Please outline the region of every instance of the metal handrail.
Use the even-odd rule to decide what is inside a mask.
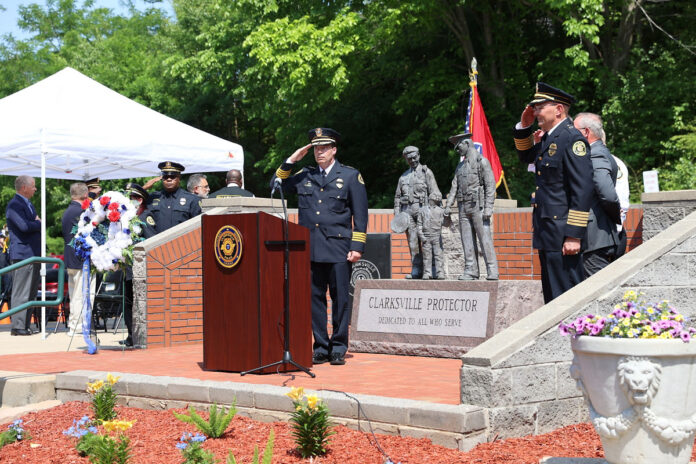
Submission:
[[[58,291],[56,300],[41,300],[29,301],[0,314],[0,320],[4,319],[23,310],[27,309],[34,306],[58,306],[63,302],[64,294],[64,279],[65,265],[62,259],[45,257],[31,257],[6,267],[0,269],[0,276],[6,273],[35,262],[50,264],[59,264],[58,281]]]

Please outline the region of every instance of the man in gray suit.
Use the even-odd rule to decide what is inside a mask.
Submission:
[[[587,244],[583,254],[583,263],[585,278],[589,277],[603,268],[618,257],[618,247],[620,240],[616,225],[621,223],[621,205],[615,187],[617,178],[618,166],[607,147],[602,141],[603,129],[602,121],[599,115],[591,113],[579,113],[574,120],[574,125],[587,140],[590,145],[591,158],[593,169],[593,182],[595,187],[596,199],[590,210],[586,236]]]

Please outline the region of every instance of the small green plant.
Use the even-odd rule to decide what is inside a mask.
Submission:
[[[212,453],[201,448],[201,444],[206,440],[206,437],[200,434],[193,435],[189,432],[185,432],[176,445],[177,449],[181,450],[181,453],[184,458],[184,464],[213,464],[217,462],[213,454]]]
[[[117,382],[120,377],[115,377],[108,373],[106,382],[99,380],[87,384],[87,391],[93,396],[92,401],[92,408],[95,416],[95,420],[100,421],[109,421],[116,418],[116,413],[114,408],[116,403],[116,395],[113,391],[113,385]]]
[[[291,419],[295,441],[298,447],[299,452],[303,458],[311,457],[325,454],[329,443],[328,437],[334,433],[330,429],[329,412],[327,406],[315,395],[309,395],[305,397],[303,387],[298,388],[292,387],[291,391],[286,394],[293,402],[295,409],[291,415]]]
[[[73,426],[63,432],[66,435],[79,438],[75,449],[83,456],[87,456],[92,464],[127,464],[131,456],[130,451],[130,439],[123,434],[124,431],[129,429],[133,425],[135,421],[123,421],[115,420],[101,422],[105,432],[119,432],[118,440],[106,434],[99,434],[97,428],[86,415],[78,421],[74,419]]]
[[[209,420],[207,421],[198,414],[191,405],[188,409],[189,415],[179,413],[172,411],[176,418],[183,422],[193,424],[204,434],[210,438],[218,438],[224,434],[229,424],[237,412],[236,407],[236,399],[226,414],[222,406],[219,411],[216,404],[211,405],[209,409]]]
[[[258,446],[255,446],[252,464],[271,464],[272,460],[274,443],[274,431],[275,430],[271,429],[267,443],[264,452],[262,461],[260,461],[259,452]],[[227,458],[226,464],[238,464],[231,450]]]
[[[22,425],[24,420],[18,419],[8,426],[8,430],[3,431],[0,435],[0,448],[8,444],[18,441],[29,439],[32,438],[28,431],[24,429]]]

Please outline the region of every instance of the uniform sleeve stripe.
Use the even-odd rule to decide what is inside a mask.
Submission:
[[[515,145],[517,150],[524,151],[529,149],[533,147],[534,142],[533,135],[530,135],[530,136],[523,139],[514,138]]]
[[[355,232],[355,230],[352,234],[352,241],[366,243],[367,235],[366,233],[360,232]]]
[[[287,179],[290,175],[291,171],[289,170],[283,170],[279,168],[276,171],[276,177],[277,177],[284,180],[285,179]]]
[[[567,224],[570,225],[578,227],[583,227],[583,228],[587,227],[587,222],[577,221],[569,219],[568,218]]]
[[[570,217],[572,217],[580,219],[585,218],[589,218],[589,211],[587,212],[583,211],[569,210],[568,215]]]

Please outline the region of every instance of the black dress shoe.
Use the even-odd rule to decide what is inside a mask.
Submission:
[[[344,354],[336,353],[332,353],[330,361],[331,366],[332,365],[344,365],[345,361]]]
[[[329,361],[329,357],[327,354],[321,353],[314,353],[313,356],[312,360],[313,364],[321,364],[325,363]]]
[[[118,343],[127,347],[132,347],[133,345],[132,339],[133,338],[129,337],[124,340],[119,340]]]
[[[11,329],[11,335],[14,336],[28,336],[33,334],[28,330],[24,329]]]

